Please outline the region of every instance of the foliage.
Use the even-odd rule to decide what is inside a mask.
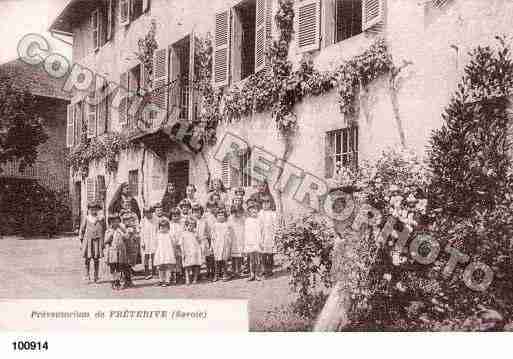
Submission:
[[[33,164],[37,157],[37,147],[49,138],[45,133],[37,111],[39,103],[35,96],[31,95],[26,88],[20,88],[16,86],[13,79],[6,75],[0,75],[0,116],[1,120],[0,125],[0,164],[16,159],[20,159],[20,170],[22,170],[27,166]]]
[[[331,267],[332,263],[331,254],[336,234],[326,220],[310,215],[306,215],[297,219],[279,230],[277,237],[278,250],[287,258],[287,268],[291,274],[290,283],[292,290],[298,294],[298,298],[293,307],[294,312],[304,317],[315,316],[326,299],[322,289],[331,287]]]
[[[152,18],[150,29],[144,38],[138,39],[138,51],[136,54],[137,58],[144,67],[145,74],[144,78],[145,82],[142,86],[147,89],[151,88],[151,81],[153,74],[153,57],[154,53],[158,48],[158,44],[156,40],[156,36],[157,26],[156,21]]]
[[[118,161],[118,156],[121,151],[128,148],[130,144],[126,136],[115,132],[111,132],[91,139],[82,139],[80,143],[71,150],[68,156],[68,162],[70,165],[73,172],[81,172],[83,176],[87,175],[89,163],[95,160],[105,160],[105,168],[108,174],[117,171]]]

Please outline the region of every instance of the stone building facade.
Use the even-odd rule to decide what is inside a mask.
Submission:
[[[289,60],[297,67],[305,55],[310,56],[319,70],[333,69],[342,62],[362,53],[379,37],[384,38],[396,66],[401,69],[392,83],[388,75],[373,82],[366,93],[361,94],[356,129],[347,127],[339,108],[337,90],[319,96],[306,98],[294,107],[298,125],[289,162],[306,172],[322,178],[330,177],[329,158],[356,160],[372,160],[388,147],[404,144],[421,155],[425,153],[431,131],[442,124],[442,113],[456,87],[468,58],[468,51],[479,45],[494,45],[496,35],[510,32],[513,4],[506,0],[353,0],[295,0],[295,32],[289,50]],[[272,20],[279,5],[278,0],[120,0],[98,1],[72,0],[54,22],[51,29],[74,35],[73,60],[111,81],[133,89],[142,86],[141,66],[135,54],[138,50],[138,41],[148,33],[152,19],[157,25],[156,37],[164,64],[165,78],[170,81],[192,71],[191,39],[209,32],[214,36],[214,57],[218,56],[217,68],[214,60],[214,82],[225,88],[236,85],[260,68],[258,35],[262,25],[257,22],[263,10],[265,27],[274,38],[278,29]],[[148,205],[160,199],[168,180],[180,183],[180,191],[186,183],[196,183],[200,197],[205,195],[208,172],[202,157],[191,153],[178,146],[170,146],[160,155],[138,149],[121,153],[117,172],[112,176],[106,173],[102,161],[91,162],[86,179],[71,174],[70,182],[76,205],[83,208],[97,191],[98,182],[106,191],[107,202],[121,182],[130,182],[141,205]],[[253,146],[258,146],[279,157],[283,154],[284,143],[276,129],[272,113],[256,113],[235,122],[221,124],[216,132],[219,140],[227,133],[239,136]],[[215,146],[203,151],[212,176],[222,178],[228,187],[246,186],[251,193],[251,180],[228,169],[214,158]],[[179,116],[189,119],[195,112],[188,95],[178,91],[169,91],[165,103],[175,105],[180,109]],[[113,110],[101,124],[102,130],[90,135],[96,136],[108,131],[121,131],[127,116]],[[81,101],[86,94],[74,93],[68,122],[73,123],[86,117]],[[284,194],[284,209],[294,211],[304,208],[288,194]],[[390,87],[395,85],[395,97]]]

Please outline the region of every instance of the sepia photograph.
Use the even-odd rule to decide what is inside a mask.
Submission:
[[[101,327],[178,330],[267,332],[437,332],[513,332],[513,1],[505,0],[0,0],[0,301],[0,330],[95,330]],[[20,341],[9,346],[15,352],[31,349]],[[42,350],[40,341],[30,350]]]

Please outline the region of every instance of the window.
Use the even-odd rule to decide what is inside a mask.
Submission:
[[[340,166],[345,167],[356,167],[358,163],[358,127],[351,127],[327,132],[326,137],[326,172],[325,174],[326,178],[332,178],[335,173]]]
[[[129,189],[132,196],[138,196],[138,189],[139,183],[138,174],[138,170],[131,170],[130,172],[129,170],[128,181]]]
[[[339,42],[356,35],[360,34],[362,31],[362,0],[337,0],[335,10],[335,42]]]
[[[242,80],[266,67],[266,60],[265,54],[270,42],[272,25],[272,12],[273,0],[244,0],[232,8],[216,13],[215,18],[213,65],[213,81],[215,86],[224,86]]]
[[[119,17],[121,26],[125,26],[129,25],[131,21],[135,20],[141,16],[145,12],[149,10],[150,4],[150,0],[120,0]]]
[[[131,14],[131,19],[132,21],[136,19],[142,15],[143,11],[143,0],[131,0],[131,7],[132,5]]]
[[[111,100],[111,95],[108,90],[108,84],[106,80],[101,87],[99,85],[98,92],[101,100],[98,104],[97,109],[97,134],[100,135],[111,130],[109,121],[110,115],[110,108],[109,104]]]
[[[172,45],[170,51],[170,81],[169,108],[172,113],[174,108],[178,109],[178,119],[189,119],[189,98],[191,87],[189,82],[191,73],[190,61],[191,59],[191,36],[188,36]]]
[[[251,164],[250,160],[251,156],[251,152],[249,150],[240,156],[239,155],[239,160],[240,164],[239,167],[239,171],[241,174],[241,181],[240,185],[244,187],[251,187],[252,183],[251,182]]]
[[[122,100],[119,107],[119,122],[121,126],[131,126],[135,127],[136,121],[135,117],[130,112],[130,108],[131,104],[135,101],[134,95],[142,96],[141,85],[141,70],[142,66],[138,64],[128,71],[121,74],[120,77],[120,84],[123,88],[127,90],[127,95]]]
[[[101,19],[100,18],[100,11],[101,10],[97,9],[92,12],[91,17],[91,31],[93,44],[93,48],[94,50],[98,50],[100,46],[101,39],[100,24]]]
[[[102,202],[102,204],[105,200],[106,196],[106,189],[105,176],[101,175],[98,175],[96,179],[96,189],[95,187],[96,193],[96,200]]]

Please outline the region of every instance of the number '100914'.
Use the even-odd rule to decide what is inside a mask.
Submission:
[[[48,342],[46,341],[43,342],[39,341],[16,341],[12,343],[14,351],[44,351],[48,350]]]

